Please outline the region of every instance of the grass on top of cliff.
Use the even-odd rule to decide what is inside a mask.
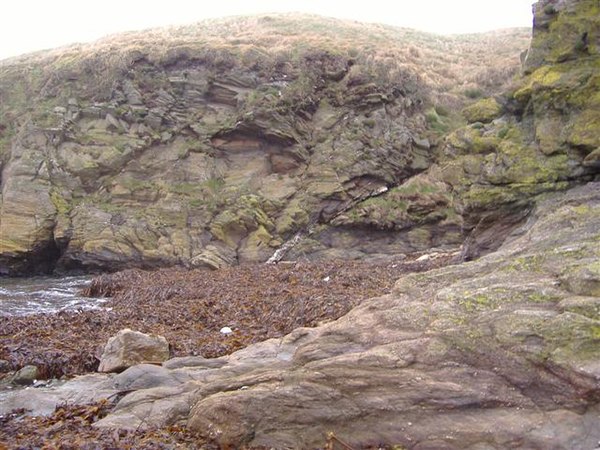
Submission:
[[[115,80],[121,79],[140,62],[171,67],[188,63],[211,65],[225,69],[235,67],[272,74],[307,58],[316,51],[343,58],[387,79],[393,78],[394,74],[410,72],[421,77],[430,90],[432,104],[451,110],[459,109],[473,99],[501,92],[520,67],[519,54],[529,46],[530,30],[525,27],[478,34],[444,36],[390,26],[355,22],[303,14],[272,14],[207,20],[191,25],[147,30],[113,35],[89,44],[77,44],[52,50],[36,52],[0,61],[0,156],[2,152],[3,130],[27,113],[65,94],[64,84],[80,83],[89,103],[109,99]]]
[[[96,277],[86,292],[93,296],[113,296],[101,310],[84,310],[17,317],[0,317],[0,358],[8,361],[14,370],[28,364],[37,365],[43,377],[57,377],[95,371],[103,348],[109,338],[124,328],[165,336],[172,347],[172,356],[200,355],[206,357],[222,356],[256,342],[285,335],[297,327],[314,326],[321,322],[337,319],[363,300],[387,293],[403,273],[426,270],[452,262],[453,255],[441,255],[428,261],[400,260],[395,262],[373,263],[354,261],[338,261],[233,267],[214,271],[207,270],[165,269],[153,272],[132,270]],[[229,336],[221,335],[220,328],[230,326],[235,331]]]

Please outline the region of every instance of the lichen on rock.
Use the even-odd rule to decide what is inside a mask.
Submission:
[[[502,111],[502,107],[495,98],[485,98],[469,106],[463,110],[463,114],[469,123],[481,122],[486,123],[491,121],[501,115]]]

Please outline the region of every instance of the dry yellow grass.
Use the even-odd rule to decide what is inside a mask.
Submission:
[[[66,95],[64,87],[67,81],[78,80],[78,94],[92,102],[109,100],[116,79],[122,79],[138,60],[167,66],[189,61],[225,68],[238,67],[269,74],[287,65],[294,67],[300,77],[303,65],[310,64],[310,54],[325,54],[355,63],[354,71],[363,73],[383,84],[403,84],[408,73],[418,76],[426,90],[428,101],[440,116],[460,109],[475,98],[500,93],[520,67],[519,54],[527,48],[530,36],[529,29],[512,29],[479,34],[444,36],[384,25],[363,23],[302,14],[275,14],[208,20],[190,25],[124,33],[110,36],[89,44],[78,44],[51,50],[37,52],[0,61],[0,161],[5,145],[28,117],[28,112],[52,108],[57,98]]]
[[[301,14],[276,14],[222,19],[212,19],[185,26],[152,29],[109,36],[90,44],[77,44],[52,50],[33,53],[0,61],[0,77],[16,70],[30,69],[39,65],[44,72],[86,64],[86,60],[103,63],[99,69],[112,69],[126,66],[130,59],[137,57],[140,52],[156,62],[168,60],[176,50],[226,52],[239,57],[241,61],[251,62],[259,56],[276,58],[293,62],[301,54],[311,49],[315,49],[362,60],[368,64],[374,64],[389,68],[411,68],[420,74],[427,83],[441,91],[451,91],[468,88],[481,88],[486,92],[497,89],[519,67],[519,54],[527,48],[531,30],[522,28],[502,30],[480,34],[442,36],[409,29]]]

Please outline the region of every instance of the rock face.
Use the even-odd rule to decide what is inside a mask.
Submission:
[[[101,356],[98,371],[103,372],[118,372],[134,365],[144,363],[155,364],[159,364],[169,358],[169,345],[165,338],[161,336],[149,335],[128,329],[123,329],[108,341]]]
[[[462,242],[462,217],[455,213],[455,198],[438,185],[409,180],[434,162],[435,152],[429,144],[425,110],[435,102],[462,105],[465,96],[445,92],[449,75],[456,78],[457,85],[471,82],[491,67],[518,69],[516,56],[528,33],[483,36],[480,45],[496,47],[495,61],[464,61],[460,70],[427,64],[450,51],[462,56],[468,39],[453,39],[442,50],[430,35],[312,17],[264,16],[126,36],[121,39],[0,62],[0,148],[2,232],[0,236],[0,273],[19,274],[57,270],[111,270],[179,264],[216,267],[244,262],[266,261],[286,242],[299,235],[298,246],[288,257],[362,257],[456,246]],[[428,51],[427,58],[408,46],[407,42]],[[271,44],[285,33],[286,44],[280,47]],[[253,29],[256,37],[249,44],[244,30]],[[416,75],[427,67],[427,81]],[[409,190],[426,189],[424,198]],[[356,204],[358,213],[346,214]]]
[[[485,99],[465,109],[464,113],[471,124],[450,133],[446,138],[436,167],[432,168],[434,177],[450,185],[453,193],[460,198],[459,210],[464,222],[464,231],[469,234],[466,242],[465,257],[472,258],[498,247],[506,233],[527,216],[539,194],[564,189],[574,184],[597,179],[599,171],[594,156],[600,145],[600,108],[599,87],[600,48],[597,44],[600,31],[600,16],[597,2],[590,0],[564,1],[545,0],[536,3],[532,42],[524,64],[525,76],[507,92],[494,99]],[[585,39],[589,44],[579,45]]]

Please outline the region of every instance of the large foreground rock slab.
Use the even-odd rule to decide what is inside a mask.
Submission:
[[[22,410],[33,416],[42,416],[52,414],[58,406],[68,404],[82,404],[91,403],[103,399],[110,398],[118,392],[108,382],[111,376],[106,374],[87,374],[68,381],[52,380],[48,386],[38,388],[30,387],[18,389],[12,389],[0,388],[0,416],[5,416],[16,410]]]

